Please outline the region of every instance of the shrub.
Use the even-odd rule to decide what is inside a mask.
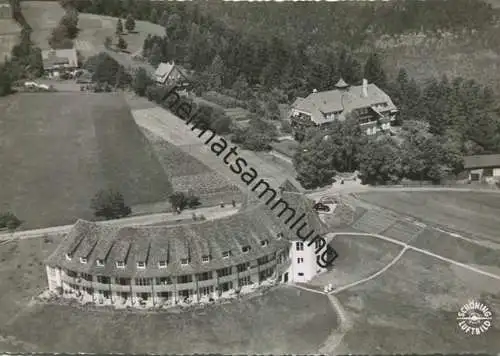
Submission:
[[[13,213],[9,212],[1,214],[0,215],[0,228],[6,228],[10,230],[14,230],[22,224],[22,221],[18,218]]]
[[[131,211],[131,208],[125,204],[123,195],[119,192],[110,189],[108,190],[102,190],[97,193],[92,200],[91,207],[94,211],[94,215],[97,217],[102,217],[108,220],[120,218],[130,215]]]
[[[180,211],[184,210],[186,207],[193,208],[200,205],[199,197],[191,193],[186,194],[182,192],[174,192],[169,198],[169,200],[172,206],[175,210]]]

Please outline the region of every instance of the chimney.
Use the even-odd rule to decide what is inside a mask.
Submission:
[[[362,95],[363,97],[367,97],[368,95],[368,89],[367,91],[368,85],[368,81],[365,79],[363,79],[362,86]]]

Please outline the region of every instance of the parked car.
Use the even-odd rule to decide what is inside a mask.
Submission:
[[[322,203],[316,203],[314,206],[314,208],[316,211],[329,212],[330,212],[330,207]]]

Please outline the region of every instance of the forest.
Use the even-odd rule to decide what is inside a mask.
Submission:
[[[79,11],[149,21],[165,27],[165,36],[149,36],[144,43],[144,56],[154,65],[172,60],[194,71],[193,86],[198,93],[213,91],[240,100],[253,113],[250,128],[245,131],[234,129],[235,141],[250,139],[253,149],[267,149],[274,135],[266,135],[268,128],[262,122],[277,120],[277,104],[289,104],[298,96],[307,96],[313,89],[322,90],[331,89],[334,83],[341,77],[350,84],[358,84],[363,77],[386,91],[400,109],[399,122],[402,128],[401,138],[368,139],[360,135],[355,126],[343,124],[327,134],[313,130],[305,134],[294,164],[305,187],[315,187],[328,184],[337,172],[359,169],[366,182],[381,183],[405,178],[438,181],[461,170],[463,155],[500,151],[500,119],[497,100],[492,90],[478,83],[472,78],[430,78],[426,83],[416,82],[402,67],[397,78],[388,78],[383,69],[383,60],[374,49],[366,51],[372,41],[382,36],[395,36],[407,33],[422,33],[428,36],[440,36],[446,32],[464,36],[490,30],[497,24],[498,14],[490,5],[478,0],[448,0],[422,1],[400,0],[388,2],[308,2],[289,4],[275,2],[257,3],[197,2],[155,2],[136,0],[64,0],[65,4],[72,3]]]

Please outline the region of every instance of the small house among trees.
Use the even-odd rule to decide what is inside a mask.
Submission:
[[[72,48],[73,49],[56,49],[46,50],[42,51],[42,55],[43,65],[44,72],[50,76],[54,75],[56,76],[62,71],[71,71],[79,67],[78,59],[78,55],[76,49]]]
[[[156,83],[163,85],[171,85],[178,84],[183,85],[188,83],[188,79],[186,73],[181,67],[177,65],[173,61],[166,63],[160,63],[155,72],[154,77]]]
[[[464,168],[468,171],[469,175],[469,181],[474,182],[489,182],[500,181],[500,154],[491,154],[487,155],[478,155],[468,156],[464,157]]]

